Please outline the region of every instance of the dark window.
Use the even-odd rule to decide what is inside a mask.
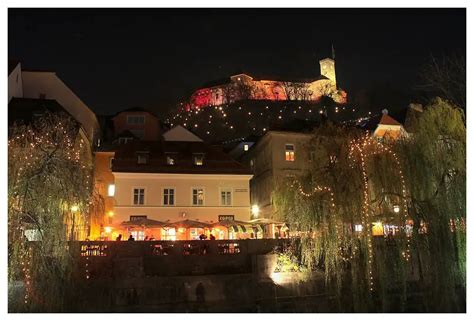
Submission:
[[[120,137],[119,140],[119,144],[125,144],[132,141],[134,139],[131,137]]]
[[[127,116],[127,123],[130,124],[144,124],[145,120],[145,116],[143,115],[131,115]]]
[[[137,155],[137,164],[148,164],[149,157],[149,153],[145,152],[138,152]]]
[[[173,188],[165,188],[163,192],[163,205],[174,205],[174,201],[175,191]]]
[[[136,205],[144,205],[144,189],[142,188],[136,188],[134,189],[133,200],[133,204]]]

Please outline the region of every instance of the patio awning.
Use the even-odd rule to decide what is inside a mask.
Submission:
[[[237,233],[241,232],[239,233],[246,233],[247,231],[244,225],[232,225],[231,228],[233,231],[233,232]]]
[[[184,221],[180,221],[172,223],[167,223],[166,227],[185,228],[205,228],[210,227],[210,224],[203,222],[196,221],[192,220],[182,220]]]
[[[166,223],[159,221],[146,218],[141,218],[139,219],[132,220],[130,221],[126,221],[121,223],[122,226],[131,227],[147,227],[151,228],[156,227],[162,227],[166,226]]]
[[[211,224],[212,227],[218,226],[229,227],[236,225],[252,225],[248,222],[235,220],[224,220],[226,221],[222,221],[216,222]]]

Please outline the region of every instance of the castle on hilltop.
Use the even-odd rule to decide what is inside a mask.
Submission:
[[[345,91],[337,88],[335,66],[335,60],[330,58],[326,58],[319,61],[320,67],[320,76],[312,79],[289,80],[267,79],[263,78],[259,79],[253,77],[246,73],[242,73],[236,74],[224,79],[209,84],[203,88],[198,89],[190,96],[189,100],[185,105],[185,110],[196,109],[211,106],[217,106],[243,100],[267,100],[274,101],[287,100],[318,101],[324,96],[332,98],[337,103],[343,104],[347,102],[347,95]]]

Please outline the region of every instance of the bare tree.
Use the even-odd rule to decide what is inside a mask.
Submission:
[[[427,92],[431,96],[436,95],[448,100],[460,107],[464,109],[466,108],[466,60],[464,55],[453,54],[451,55],[444,55],[439,58],[437,58],[431,54],[430,62],[423,67],[420,76],[420,82],[417,87],[423,91]]]
[[[238,83],[234,85],[234,87],[235,95],[241,100],[247,100],[251,98],[253,89],[251,84],[248,82],[238,82]]]

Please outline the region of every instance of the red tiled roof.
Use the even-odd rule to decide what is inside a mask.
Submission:
[[[388,114],[383,114],[379,122],[379,124],[386,125],[391,125],[400,126],[401,124],[393,118],[387,115]]]

